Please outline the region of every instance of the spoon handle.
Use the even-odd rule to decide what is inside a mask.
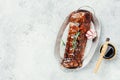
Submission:
[[[100,54],[100,56],[96,64],[96,66],[94,70],[94,73],[98,73],[97,72],[103,59],[103,55],[104,56],[107,49],[108,45],[109,42],[107,40],[103,46],[102,50]]]

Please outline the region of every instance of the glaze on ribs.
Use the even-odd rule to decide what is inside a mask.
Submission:
[[[66,46],[65,50],[64,57],[61,64],[65,67],[68,68],[72,69],[74,68],[81,67],[82,65],[83,60],[84,52],[86,46],[87,38],[85,35],[86,33],[90,28],[91,23],[92,19],[92,15],[89,11],[83,10],[79,10],[77,11],[72,13],[69,18],[69,24],[70,22],[69,26],[69,30],[67,39]]]

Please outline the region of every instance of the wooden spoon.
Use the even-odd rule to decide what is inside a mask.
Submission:
[[[94,71],[94,73],[98,73],[97,72],[103,59],[103,55],[104,56],[106,51],[108,47],[108,44],[110,39],[108,38],[106,38],[106,41],[103,46],[102,50],[100,54],[100,56],[96,64]]]

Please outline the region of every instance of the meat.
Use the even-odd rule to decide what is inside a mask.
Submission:
[[[78,11],[71,13],[70,17],[69,18],[69,29],[66,45],[65,50],[64,57],[61,63],[64,67],[71,69],[79,67],[83,66],[82,65],[83,59],[85,47],[86,47],[87,37],[85,36],[87,32],[90,28],[91,23],[92,19],[92,15],[89,11],[83,10],[78,10]]]

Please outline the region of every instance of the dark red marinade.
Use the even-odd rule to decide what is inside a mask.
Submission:
[[[61,64],[65,67],[71,69],[79,67],[83,66],[82,65],[84,53],[87,41],[87,37],[85,36],[87,31],[89,30],[91,25],[92,19],[92,13],[88,12],[90,11],[82,10],[78,10],[78,11],[71,13],[70,17],[69,18],[69,22],[73,24],[71,24],[69,25],[69,29],[67,39],[65,50],[64,57]]]

